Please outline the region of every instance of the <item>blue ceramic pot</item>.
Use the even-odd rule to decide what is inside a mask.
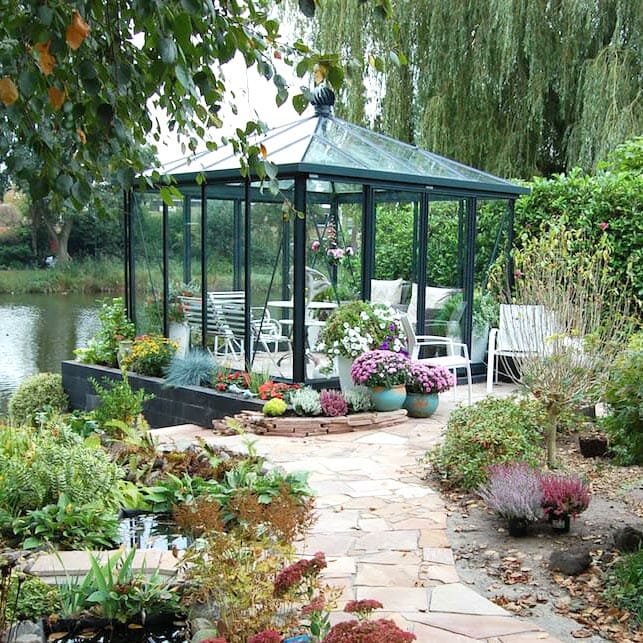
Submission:
[[[406,399],[404,405],[410,417],[421,418],[427,418],[433,415],[438,408],[439,400],[439,395],[436,393],[407,393]]]
[[[376,411],[391,411],[401,409],[404,404],[407,395],[405,385],[401,385],[388,388],[380,386],[370,388],[373,405]]]

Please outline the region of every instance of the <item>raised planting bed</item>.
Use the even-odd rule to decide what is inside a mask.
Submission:
[[[166,387],[164,379],[129,373],[128,377],[131,386],[134,390],[143,389],[148,392],[154,394],[155,398],[144,403],[144,415],[150,426],[154,428],[186,424],[194,424],[205,427],[211,425],[213,419],[233,415],[244,410],[252,410],[260,412],[263,406],[263,401],[244,398],[232,394],[198,386],[184,387]],[[89,379],[96,379],[99,383],[106,379],[116,381],[122,378],[120,370],[101,366],[85,364],[73,361],[63,361],[61,367],[64,388],[74,409],[93,410],[100,402]]]
[[[395,411],[383,412],[367,412],[335,417],[302,417],[290,416],[268,417],[259,411],[253,410],[243,410],[233,418],[247,430],[258,434],[292,437],[303,437],[387,428],[400,424],[407,420],[407,412],[403,409]],[[224,433],[230,431],[225,419],[216,419],[212,424],[214,429]]]

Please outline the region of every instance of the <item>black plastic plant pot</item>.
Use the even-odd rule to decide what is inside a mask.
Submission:
[[[524,537],[528,535],[529,524],[530,524],[528,520],[524,518],[517,518],[510,518],[508,521],[508,532],[510,536],[515,537]]]
[[[568,514],[564,514],[557,516],[550,513],[549,521],[551,525],[554,532],[561,534],[569,533],[570,529],[570,517]]]

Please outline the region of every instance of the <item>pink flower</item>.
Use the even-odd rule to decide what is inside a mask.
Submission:
[[[320,248],[321,245],[319,241],[318,240],[314,240],[311,245],[311,249],[313,252],[317,252]]]
[[[603,221],[598,224],[600,228],[604,231],[609,227],[609,224],[607,222]]]

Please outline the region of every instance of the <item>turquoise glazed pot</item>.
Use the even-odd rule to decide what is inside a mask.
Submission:
[[[422,418],[427,418],[432,416],[438,408],[439,400],[439,395],[436,393],[408,393],[403,407],[407,410],[409,417]]]
[[[379,386],[370,388],[373,405],[376,411],[392,411],[402,409],[407,395],[405,385],[403,385],[387,388]]]

